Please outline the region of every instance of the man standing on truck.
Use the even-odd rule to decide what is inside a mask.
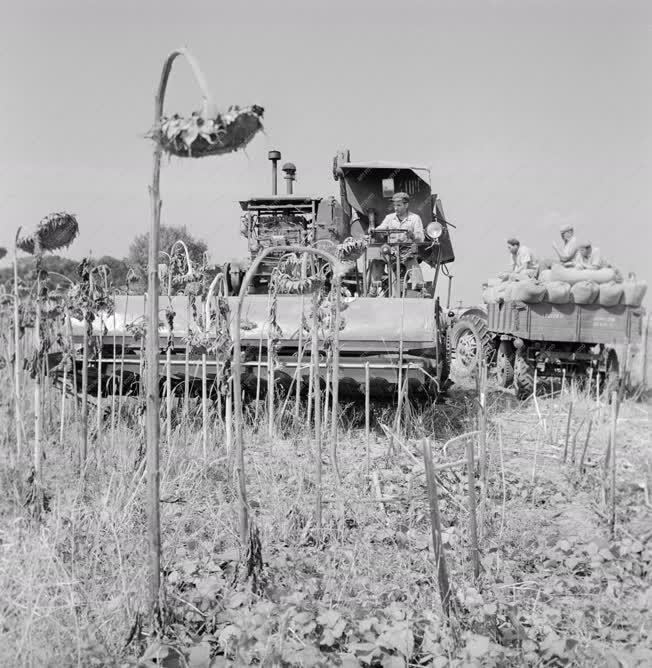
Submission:
[[[572,226],[567,224],[562,226],[560,230],[562,241],[565,243],[561,249],[553,242],[553,247],[561,263],[564,264],[571,263],[566,265],[571,267],[578,250],[578,242]]]
[[[417,243],[425,240],[423,225],[419,215],[409,211],[409,194],[402,192],[394,193],[392,198],[394,209],[394,213],[387,215],[379,226],[374,229],[378,230],[401,231],[405,232],[406,240],[414,242],[412,246],[401,254],[401,261],[408,271],[413,290],[422,289],[424,280],[422,272],[417,259]],[[369,296],[377,296],[385,264],[384,260],[376,259],[370,262],[371,286]]]
[[[538,275],[539,267],[538,261],[533,252],[527,247],[521,244],[519,240],[515,238],[510,238],[506,241],[511,258],[511,268],[510,272],[505,272],[499,275],[500,279],[507,280],[511,278],[515,280],[522,280],[526,278],[534,278]]]

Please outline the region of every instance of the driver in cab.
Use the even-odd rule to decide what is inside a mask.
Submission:
[[[417,259],[417,248],[416,244],[425,240],[423,224],[419,215],[409,210],[409,195],[400,191],[392,196],[394,212],[386,216],[380,225],[374,229],[379,230],[385,230],[395,232],[405,232],[401,235],[395,235],[400,241],[413,242],[412,246],[406,251],[401,251],[401,260],[407,271],[412,289],[417,290],[422,289],[424,280],[422,272]],[[369,296],[377,296],[380,291],[380,287],[385,266],[385,260],[373,259],[370,264],[371,286]]]

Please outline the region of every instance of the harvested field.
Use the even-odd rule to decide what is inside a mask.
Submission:
[[[460,380],[444,403],[405,421],[405,433],[391,437],[392,414],[388,409],[377,413],[368,451],[357,415],[344,411],[339,455],[340,485],[324,449],[321,521],[318,525],[314,443],[303,426],[287,425],[272,439],[248,423],[245,430],[249,506],[260,551],[241,559],[232,458],[225,448],[223,420],[212,413],[208,453],[203,453],[200,409],[175,427],[172,440],[161,449],[161,526],[165,597],[155,626],[147,618],[147,529],[143,454],[144,438],[136,403],[125,406],[118,427],[91,434],[86,475],[81,479],[73,464],[79,436],[74,416],[67,422],[62,443],[56,427],[59,392],[52,391],[43,471],[48,511],[34,518],[26,458],[14,460],[10,398],[3,394],[1,443],[3,448],[0,565],[2,665],[140,665],[145,666],[298,665],[649,665],[652,544],[650,403],[623,402],[616,429],[615,529],[611,535],[611,467],[604,464],[612,411],[608,403],[566,388],[563,394],[520,403],[507,393],[488,389],[486,459],[474,441],[480,573],[473,577],[464,438],[443,448],[450,438],[476,429],[475,393]],[[431,443],[435,467],[463,461],[436,471],[443,551],[452,590],[450,620],[444,614],[434,556],[422,451],[424,437]],[[568,447],[565,447],[567,415],[572,400]],[[587,443],[588,418],[593,426]]]

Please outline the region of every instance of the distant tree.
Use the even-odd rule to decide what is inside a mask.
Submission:
[[[115,288],[123,288],[126,284],[127,274],[129,270],[129,263],[124,259],[119,259],[109,255],[104,255],[92,264],[99,265],[107,265],[111,271],[111,282]]]
[[[205,242],[192,236],[187,230],[186,226],[166,226],[162,225],[160,231],[160,250],[169,253],[174,243],[179,240],[183,241],[188,247],[191,260],[196,268],[202,264],[204,254],[207,250],[207,246]],[[148,261],[148,255],[149,233],[135,237],[129,249],[129,261],[139,269],[143,276],[146,276]],[[164,255],[159,260],[163,262]]]
[[[80,261],[76,259],[65,258],[57,255],[45,255],[42,262],[42,268],[49,274],[48,285],[51,289],[59,285],[66,287],[70,284],[64,278],[76,283],[79,279],[78,268]],[[92,265],[107,265],[111,271],[111,282],[116,289],[122,289],[126,284],[126,278],[129,266],[126,260],[116,258],[106,254],[97,260],[92,260]],[[34,272],[35,267],[34,258],[25,256],[18,259],[18,269],[19,279],[30,280]],[[13,267],[7,267],[0,270],[0,284],[11,284],[13,280]]]
[[[51,274],[49,281],[50,288],[58,284],[65,285],[69,282],[60,277],[63,276],[75,282],[78,278],[77,271],[78,261],[56,255],[44,255],[42,262],[42,268],[47,272]],[[20,279],[29,280],[35,269],[35,262],[33,258],[28,256],[18,258],[18,274]],[[0,283],[9,283],[13,282],[13,267],[7,267],[0,270]]]

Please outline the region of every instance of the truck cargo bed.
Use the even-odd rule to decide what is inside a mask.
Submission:
[[[527,304],[520,302],[506,302],[502,304],[489,304],[487,308],[488,313],[487,326],[490,331],[500,334],[507,334],[527,340],[538,341],[602,344],[612,344],[621,343],[626,339],[632,340],[641,336],[643,315],[644,310],[640,307],[633,307],[622,305],[607,307],[596,304],[587,305],[575,304],[553,304],[549,303]]]

